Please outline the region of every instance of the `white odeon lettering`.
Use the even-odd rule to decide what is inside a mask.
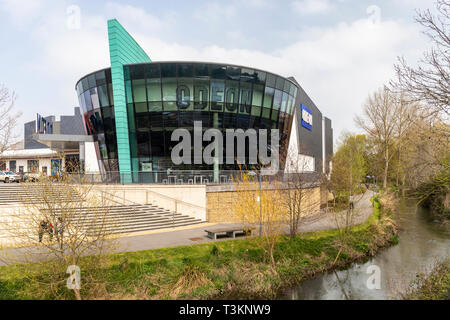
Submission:
[[[311,114],[304,109],[302,111],[302,117],[303,121],[312,126],[313,124],[313,119],[312,114]]]

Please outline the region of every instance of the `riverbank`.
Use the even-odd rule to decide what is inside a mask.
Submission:
[[[402,294],[403,299],[408,300],[450,300],[450,258],[437,263],[429,274],[422,273],[418,274],[416,280],[411,284],[411,288],[406,293]]]
[[[256,243],[262,239],[253,238],[170,248],[113,254],[109,255],[106,264],[84,272],[89,265],[89,258],[83,258],[80,265],[82,281],[81,295],[88,299],[198,299],[241,298],[251,299],[262,298],[274,299],[283,288],[300,282],[322,272],[345,267],[353,262],[363,260],[373,255],[379,250],[397,241],[397,229],[387,209],[383,211],[377,200],[373,213],[365,223],[352,228],[345,237],[341,237],[337,230],[323,231],[302,234],[294,239],[282,236],[275,249],[276,267],[272,270],[264,260],[264,253]],[[60,279],[54,279],[52,287],[48,285],[48,278],[54,276],[49,273],[46,262],[29,265],[19,265],[0,268],[0,299],[73,299],[73,293],[65,288],[66,274],[60,273]],[[90,281],[85,280],[88,273]]]

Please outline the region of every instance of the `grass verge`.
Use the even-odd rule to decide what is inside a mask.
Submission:
[[[374,212],[366,222],[355,227],[343,238],[337,230],[324,231],[302,234],[295,238],[282,237],[277,244],[275,250],[276,267],[272,270],[264,258],[264,252],[256,243],[262,239],[253,238],[135,252],[112,254],[108,256],[106,265],[87,271],[83,268],[89,265],[89,257],[84,258],[80,265],[82,281],[81,294],[85,299],[224,299],[228,298],[263,299],[275,298],[283,288],[310,278],[317,274],[337,268],[342,268],[353,262],[363,260],[374,255],[379,249],[397,242],[397,228],[387,211],[381,209],[380,202],[376,198]],[[66,274],[62,274],[50,286],[47,278],[55,276],[47,272],[46,262],[30,264],[0,267],[0,299],[74,299],[73,293],[65,287]]]
[[[427,275],[423,273],[417,275],[415,280],[411,283],[410,288],[405,294],[402,294],[402,298],[406,300],[450,300],[450,258],[436,263],[436,264],[431,272]]]

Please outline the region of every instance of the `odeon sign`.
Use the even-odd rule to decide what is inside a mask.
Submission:
[[[308,130],[312,130],[313,122],[313,118],[312,113],[306,106],[302,104],[301,107],[301,122],[302,126],[308,129]]]
[[[208,100],[208,87],[204,86],[194,86],[194,110],[203,110],[207,108],[209,100],[211,103],[211,111],[222,111],[224,107],[220,104],[225,104],[226,111],[235,112],[240,104],[240,108],[239,112],[244,113],[242,112],[250,113],[251,109],[251,99],[252,91],[241,89],[240,92],[240,100],[238,95],[239,90],[236,88],[227,88],[226,91],[222,88],[218,87],[211,87],[211,98]],[[191,89],[185,85],[177,85],[177,106],[181,109],[188,109],[191,105]]]

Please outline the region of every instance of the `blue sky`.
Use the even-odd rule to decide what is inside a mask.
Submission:
[[[226,62],[251,66],[287,76],[294,76],[325,115],[332,119],[336,139],[343,130],[358,131],[353,120],[368,95],[393,77],[393,66],[398,56],[404,55],[413,65],[430,44],[414,21],[415,9],[434,8],[434,0],[294,0],[270,1],[266,0],[152,1],[137,0],[131,1],[0,0],[0,82],[17,92],[18,97],[16,108],[24,113],[17,131],[22,132],[22,122],[34,120],[37,112],[46,115],[71,114],[78,103],[74,88],[76,81],[86,74],[109,65],[106,20],[116,17],[142,46],[154,61],[173,60],[210,61]],[[70,8],[80,8],[79,20],[77,14]]]

